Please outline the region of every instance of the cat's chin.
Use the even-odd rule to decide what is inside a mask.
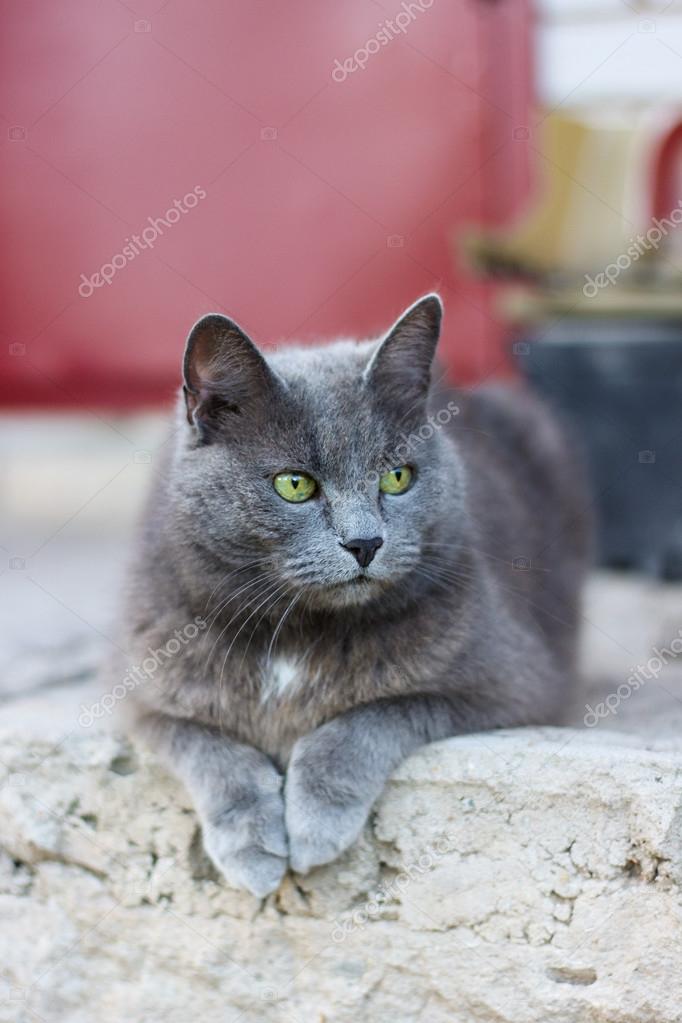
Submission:
[[[365,575],[361,575],[351,579],[324,585],[319,585],[314,588],[314,602],[318,607],[328,609],[336,609],[364,604],[377,597],[383,587],[380,582]]]

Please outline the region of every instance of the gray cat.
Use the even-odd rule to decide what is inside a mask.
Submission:
[[[392,770],[419,745],[467,731],[558,721],[571,691],[580,587],[588,560],[585,497],[571,454],[547,412],[519,390],[449,394],[429,381],[443,313],[439,296],[429,294],[408,309],[381,341],[286,349],[265,358],[233,321],[210,314],[194,325],[187,343],[175,438],[151,497],[132,574],[125,641],[132,660],[140,664],[152,649],[164,648],[163,663],[127,699],[132,729],[163,756],[191,793],[201,820],[205,849],[229,882],[262,897],[276,889],[288,866],[302,873],[334,859],[355,841]],[[198,620],[197,638],[170,646],[169,639]]]

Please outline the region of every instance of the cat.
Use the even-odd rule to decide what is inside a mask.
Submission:
[[[572,691],[581,586],[589,560],[589,532],[583,511],[588,503],[573,454],[547,411],[519,387],[455,393],[431,380],[443,309],[438,295],[430,294],[410,306],[380,341],[341,341],[318,347],[283,348],[265,357],[234,321],[212,313],[195,323],[186,345],[174,440],[156,475],[134,560],[125,615],[125,644],[133,661],[141,662],[156,647],[166,650],[151,677],[136,686],[125,701],[129,728],[164,758],[190,791],[201,823],[205,851],[230,884],[262,898],[276,889],[288,867],[301,874],[335,859],[357,839],[390,773],[418,746],[466,732],[559,721]],[[168,639],[196,621],[194,638],[171,649]]]

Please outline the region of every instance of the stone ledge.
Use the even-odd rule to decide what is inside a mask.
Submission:
[[[405,763],[391,781],[362,839],[343,859],[304,878],[288,876],[277,894],[262,902],[226,887],[203,857],[196,821],[185,793],[154,762],[114,736],[100,733],[67,737],[59,744],[3,736],[0,768],[0,931],[6,940],[0,972],[0,1023],[117,1023],[122,1020],[219,1023],[350,1023],[394,1020],[403,1023],[661,1023],[679,1021],[682,1002],[682,753],[674,748],[646,747],[628,735],[598,735],[576,730],[542,729],[470,736],[433,745]]]

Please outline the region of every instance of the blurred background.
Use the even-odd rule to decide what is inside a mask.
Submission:
[[[4,634],[0,647],[0,685],[6,713],[37,714],[46,689],[59,695],[50,724],[73,722],[74,695],[114,636],[117,595],[133,525],[170,429],[166,416],[176,388],[184,339],[193,320],[206,311],[222,311],[239,321],[262,347],[350,334],[366,336],[384,329],[405,306],[427,290],[440,290],[447,310],[441,356],[452,381],[467,387],[499,379],[528,381],[563,413],[583,448],[593,483],[602,571],[591,585],[585,612],[585,662],[592,689],[609,688],[682,625],[682,0],[365,0],[238,3],[234,0],[29,0],[5,7],[2,43],[1,212],[5,254],[0,311],[0,594]],[[680,726],[680,669],[670,662],[652,690],[634,696],[618,716],[644,728],[644,709],[661,697],[671,726]]]

